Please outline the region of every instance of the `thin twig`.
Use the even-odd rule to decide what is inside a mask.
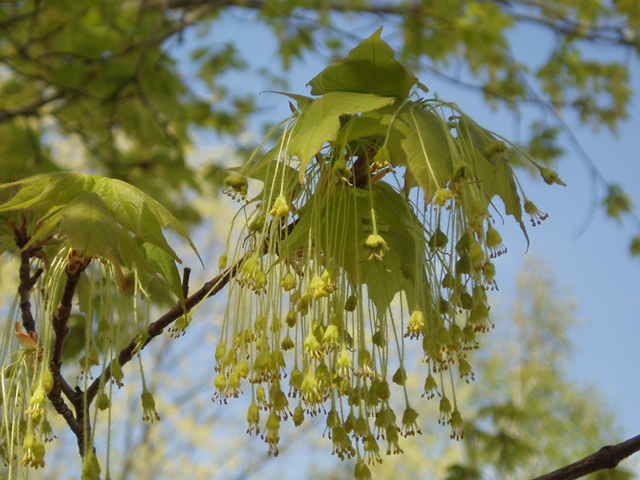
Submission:
[[[567,35],[575,35],[590,41],[604,41],[616,44],[637,47],[638,41],[634,38],[626,38],[622,27],[597,24],[587,24],[579,20],[560,15],[556,12],[546,12],[537,5],[526,1],[484,0],[485,2],[498,4],[501,9],[507,10],[507,14],[519,21],[540,25],[546,28],[561,32]],[[366,13],[407,17],[413,14],[425,14],[421,4],[410,6],[393,2],[378,3],[329,1],[322,4],[325,10],[342,13]],[[190,0],[150,1],[144,0],[138,5],[141,10],[176,9],[187,9],[204,6],[211,3],[216,3],[218,8],[227,7],[232,5],[255,10],[261,10],[270,5],[263,0],[224,1],[214,2],[210,0]],[[514,6],[524,5],[538,8],[539,13],[534,15],[514,9]],[[550,13],[555,14],[555,18],[548,18]]]
[[[54,385],[48,396],[55,409],[65,420],[77,438],[80,454],[83,455],[84,448],[82,402],[81,392],[74,391],[61,374],[61,359],[65,338],[68,332],[67,321],[71,311],[73,297],[82,269],[67,277],[67,282],[56,314],[52,320],[54,329],[56,335],[53,354],[50,363],[50,368],[54,381]],[[31,310],[31,305],[29,298],[31,290],[43,272],[43,268],[38,268],[32,277],[30,262],[37,252],[42,249],[41,245],[24,248],[31,240],[27,233],[27,225],[26,220],[19,229],[14,224],[14,229],[16,245],[20,248],[21,262],[19,270],[20,284],[18,289],[20,298],[20,306],[22,314],[22,324],[27,332],[36,332],[36,325]],[[61,391],[70,400],[76,411],[75,417],[61,395]]]
[[[188,297],[189,287],[189,282],[191,270],[189,267],[185,267],[183,272],[182,287],[183,297],[186,298]]]

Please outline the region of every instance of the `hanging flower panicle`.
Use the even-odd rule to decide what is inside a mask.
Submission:
[[[496,260],[507,252],[490,206],[496,195],[522,227],[522,213],[530,214],[534,225],[546,218],[530,201],[520,202],[520,189],[509,163],[513,151],[506,142],[482,128],[454,106],[434,99],[414,100],[404,91],[404,102],[365,93],[325,92],[316,78],[311,83],[324,112],[337,127],[337,137],[310,139],[317,125],[308,124],[307,103],[299,105],[278,144],[276,158],[272,152],[225,180],[225,193],[244,199],[248,196],[248,177],[266,183],[255,199],[257,210],[246,219],[234,257],[239,271],[229,289],[230,298],[216,360],[213,400],[223,402],[240,395],[244,378],[250,382],[252,399],[247,416],[249,434],[260,431],[272,455],[277,455],[280,430],[289,418],[299,427],[307,416],[327,415],[325,435],[332,441],[332,452],[341,459],[357,457],[356,478],[371,478],[367,465],[381,462],[379,439],[386,440],[386,454],[402,454],[399,436],[410,437],[421,434],[418,411],[405,389],[411,376],[422,375],[426,400],[439,396],[439,423],[451,428],[451,438],[463,438],[463,417],[456,402],[454,376],[467,383],[474,380],[471,352],[479,348],[481,335],[492,329],[487,291],[497,291]],[[405,363],[405,340],[420,342],[424,353],[424,368],[417,372]],[[359,137],[360,120],[370,112],[383,119],[384,129]],[[402,188],[387,179],[399,164],[407,171]],[[392,405],[396,396],[404,396],[407,406],[398,423]],[[545,182],[560,183],[558,176],[544,171]],[[369,40],[382,49],[389,48],[376,35]],[[442,119],[441,110],[451,108],[449,120]],[[268,412],[261,427],[259,410]],[[350,111],[340,97],[349,98]],[[338,400],[347,408],[335,409]],[[453,406],[445,392],[452,393]]]

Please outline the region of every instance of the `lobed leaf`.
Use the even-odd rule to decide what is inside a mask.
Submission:
[[[411,105],[398,114],[390,133],[388,146],[393,166],[405,165],[411,174],[411,178],[421,186],[424,192],[425,203],[429,203],[437,189],[445,187],[453,174],[453,140],[447,129],[443,119],[430,110],[415,105]]]
[[[171,291],[177,296],[184,308],[184,293],[182,289],[182,284],[179,272],[173,258],[163,249],[154,245],[144,242],[143,247],[146,253],[147,259],[155,268],[152,270],[161,272],[166,281]]]
[[[312,86],[311,95],[325,95],[330,92],[349,92],[375,94],[381,96],[391,96],[403,99],[408,98],[411,88],[418,82],[416,77],[406,69],[404,65],[395,58],[393,49],[380,38],[382,26],[377,31],[350,51],[348,58],[339,61],[335,64],[326,68],[308,83]]]
[[[134,265],[142,272],[146,273],[161,281],[157,273],[147,261],[144,251],[141,248],[144,242],[140,239],[130,238],[128,234],[122,229],[119,236],[119,249],[120,255],[125,264],[129,269],[133,269]]]
[[[0,190],[15,186],[21,187],[14,197],[0,206],[0,212],[39,208],[48,209],[52,207],[69,203],[79,192],[91,190],[95,182],[94,177],[84,174],[65,172],[55,172],[57,173],[39,174],[16,182],[0,185]]]
[[[111,214],[98,195],[92,192],[84,192],[64,207],[60,213],[62,221],[59,232],[59,236],[67,236],[70,246],[80,252],[86,257],[102,257],[110,253],[114,254],[118,252],[120,227],[115,222]]]
[[[112,213],[115,219],[125,228],[129,230],[145,241],[160,247],[176,261],[182,262],[166,241],[162,233],[162,228],[172,227],[187,240],[194,251],[200,259],[198,251],[181,223],[165,208],[158,202],[143,192],[132,186],[119,180],[100,177],[93,190],[101,197]]]
[[[479,186],[483,191],[488,203],[497,195],[501,198],[505,206],[505,211],[508,215],[512,215],[518,221],[527,237],[526,230],[522,221],[522,207],[514,172],[508,160],[508,153],[491,158],[486,156],[487,149],[493,144],[502,143],[489,131],[481,127],[470,118],[465,115],[458,120],[458,133],[460,142],[465,142],[468,156],[472,163],[473,171]]]
[[[110,252],[114,255],[118,254],[120,225],[140,238],[162,249],[176,261],[181,262],[164,237],[162,229],[171,226],[188,241],[195,253],[200,257],[186,230],[176,218],[158,202],[140,190],[120,180],[69,172],[57,172],[37,175],[17,182],[0,185],[0,191],[15,186],[21,187],[12,198],[0,206],[0,213],[10,211],[40,208],[48,210],[40,227],[33,235],[30,244],[47,236],[56,228],[60,220],[64,221],[60,230],[60,235],[67,235],[72,246],[87,256],[102,256]],[[125,262],[130,264],[134,257],[130,247]]]
[[[301,162],[299,177],[302,184],[305,170],[312,157],[317,154],[325,143],[337,140],[340,129],[340,116],[346,114],[352,114],[374,110],[381,108],[392,103],[395,98],[381,97],[369,94],[338,92],[331,92],[313,101],[303,112],[297,121],[294,133],[289,148],[289,154],[297,156]]]

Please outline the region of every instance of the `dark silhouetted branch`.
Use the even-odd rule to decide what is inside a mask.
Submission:
[[[55,409],[65,420],[77,439],[80,455],[84,458],[85,448],[85,432],[90,436],[89,416],[86,416],[87,425],[85,426],[85,404],[82,392],[78,390],[72,390],[61,374],[62,356],[65,340],[69,330],[67,323],[71,312],[73,298],[81,273],[89,263],[69,262],[66,269],[67,280],[57,310],[52,319],[52,325],[55,336],[53,350],[49,365],[54,381],[53,389],[49,392],[48,397]],[[64,401],[61,395],[63,391],[73,405],[76,413],[75,417]]]
[[[593,454],[569,465],[552,472],[536,478],[533,480],[573,480],[601,470],[614,468],[624,459],[639,451],[640,451],[640,435],[619,444],[611,446],[605,446]]]

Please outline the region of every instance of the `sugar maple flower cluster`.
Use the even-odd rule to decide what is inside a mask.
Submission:
[[[263,181],[264,189],[254,198],[255,208],[244,224],[234,259],[243,263],[239,275],[229,289],[229,303],[220,342],[216,350],[215,400],[224,402],[242,389],[251,395],[247,433],[261,434],[270,454],[277,455],[280,428],[290,416],[297,427],[309,416],[326,415],[325,435],[333,444],[332,453],[343,459],[356,458],[355,478],[371,478],[369,466],[382,461],[381,453],[402,454],[401,438],[421,434],[420,420],[405,386],[410,376],[423,376],[425,398],[439,398],[440,423],[448,428],[452,439],[464,438],[464,422],[455,389],[456,378],[468,382],[474,379],[471,352],[479,347],[478,335],[492,329],[487,291],[497,289],[495,260],[507,251],[490,210],[492,199],[497,196],[525,232],[520,188],[508,161],[514,147],[474,122],[454,105],[418,97],[413,88],[422,84],[396,60],[377,32],[352,51],[347,59],[324,70],[310,82],[313,98],[293,97],[300,103],[273,149],[261,157],[257,152],[242,170],[227,178],[225,191],[234,198],[247,196],[248,177]],[[405,340],[421,342],[425,367],[417,371],[405,364]],[[546,217],[525,197],[524,211],[535,225]],[[545,182],[563,184],[556,174],[540,167]],[[404,410],[396,412],[395,394],[403,397]],[[371,74],[389,80],[373,84],[366,79]],[[397,167],[404,167],[404,179],[397,178]],[[360,67],[364,71],[357,79],[351,73]],[[446,121],[441,111],[450,110]]]
[[[464,438],[463,408],[456,397],[455,382],[475,380],[471,352],[479,347],[479,337],[492,328],[487,290],[497,290],[495,260],[507,252],[491,212],[495,196],[526,234],[522,215],[529,215],[534,227],[547,217],[522,191],[509,163],[515,146],[478,125],[453,104],[418,96],[427,90],[397,59],[378,31],[351,51],[348,58],[325,69],[310,82],[312,97],[291,95],[298,104],[270,152],[257,151],[245,166],[225,179],[224,193],[244,204],[239,241],[234,250],[228,246],[218,265],[228,283],[228,304],[215,357],[212,400],[222,403],[245,394],[252,398],[247,414],[247,433],[259,435],[268,445],[268,453],[277,457],[281,430],[289,420],[299,427],[307,417],[321,415],[327,420],[324,436],[332,442],[332,452],[342,460],[354,458],[356,479],[371,479],[370,466],[382,461],[383,455],[403,454],[402,439],[422,434],[421,420],[407,384],[414,377],[424,384],[422,398],[439,401],[439,419],[454,439]],[[79,370],[88,382],[93,367],[103,369],[85,395],[65,393],[77,413],[88,399],[95,413],[111,408],[112,386],[123,386],[123,365],[144,348],[151,336],[145,277],[160,281],[176,295],[184,313],[188,311],[183,285],[175,263],[180,260],[160,232],[170,225],[194,247],[183,226],[159,203],[123,181],[59,171],[0,186],[0,191],[14,188],[18,194],[0,206],[0,214],[16,216],[8,222],[16,232],[16,249],[48,242],[58,232],[52,256],[35,255],[45,275],[22,279],[36,306],[35,332],[24,332],[18,322],[12,335],[1,344],[7,392],[0,420],[5,437],[0,447],[4,461],[20,469],[44,467],[45,443],[55,438],[47,420],[48,398],[61,393],[55,390],[66,323],[74,304],[89,323]],[[116,348],[122,321],[111,299],[133,282],[133,321],[136,332],[129,351]],[[82,478],[97,479],[102,469],[88,433],[92,415],[82,415],[81,421],[68,423],[84,449]],[[160,421],[153,395],[147,388],[140,360],[142,391],[139,402],[143,421]],[[424,362],[419,369],[406,362],[410,341],[422,347]],[[32,230],[20,237],[16,220],[26,212],[37,220]],[[546,183],[564,185],[558,174],[531,160]],[[177,319],[171,331],[174,338],[184,335],[194,310]],[[263,190],[249,197],[249,178],[263,183]],[[6,445],[22,446],[22,458],[5,450]]]
[[[100,418],[96,413],[111,407],[112,385],[123,386],[124,373],[118,359],[122,348],[116,343],[123,322],[132,322],[128,312],[125,319],[114,307],[119,292],[133,282],[133,326],[136,330],[134,354],[143,348],[147,341],[149,309],[139,303],[139,298],[149,298],[145,289],[149,278],[163,282],[184,305],[184,292],[175,262],[180,260],[162,235],[162,229],[171,226],[194,246],[184,228],[164,207],[141,191],[119,180],[70,172],[57,172],[35,176],[0,186],[0,193],[15,192],[14,196],[0,206],[0,220],[11,226],[13,235],[1,238],[3,247],[22,250],[20,275],[21,321],[11,312],[10,322],[15,324],[15,334],[4,337],[0,343],[4,401],[0,416],[3,438],[0,442],[0,456],[17,478],[28,477],[28,468],[39,468],[45,465],[45,444],[56,438],[48,419],[53,402],[56,411],[66,407],[64,418],[77,438],[83,454],[83,479],[99,478],[100,462],[92,452],[93,448],[90,421]],[[100,368],[91,399],[88,387],[71,389],[61,370],[64,342],[70,316],[76,309],[87,322],[85,341],[76,368],[78,381],[91,381]],[[147,389],[142,375],[141,417],[150,423],[159,419],[152,394]],[[191,316],[183,315],[182,332]],[[80,415],[89,404],[95,411]],[[125,278],[125,268],[133,278]],[[242,185],[234,184],[241,194]],[[141,282],[141,274],[149,276]]]

